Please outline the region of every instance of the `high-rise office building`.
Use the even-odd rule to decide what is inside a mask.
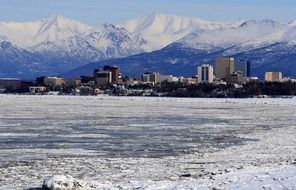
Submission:
[[[250,61],[247,60],[235,59],[234,66],[234,72],[241,74],[244,77],[250,77],[251,73],[249,72],[251,72],[250,67],[251,63],[250,65]]]
[[[234,62],[235,62],[234,58],[230,57],[218,57],[216,60],[216,78],[224,79],[228,76],[234,72]]]
[[[198,67],[198,83],[212,83],[214,79],[213,72],[213,66],[212,66],[208,64],[204,64]]]
[[[112,73],[112,76],[111,83],[117,83],[119,80],[119,67],[115,66],[104,66],[103,70],[106,71],[108,71]]]

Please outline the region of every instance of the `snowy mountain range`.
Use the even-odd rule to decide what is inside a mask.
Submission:
[[[33,78],[39,75],[50,75],[66,73],[67,77],[78,75],[80,70],[85,72],[91,61],[94,67],[104,64],[118,64],[124,66],[122,72],[127,74],[132,73],[137,74],[150,70],[169,71],[178,75],[177,71],[186,75],[194,74],[196,65],[208,62],[213,63],[215,56],[237,56],[250,59],[254,64],[254,74],[262,74],[260,68],[281,70],[285,71],[285,64],[293,65],[296,46],[296,21],[286,24],[276,22],[268,19],[264,20],[239,20],[232,22],[218,22],[206,21],[200,19],[155,13],[148,16],[132,19],[117,25],[105,24],[99,27],[94,27],[60,16],[56,16],[34,22],[23,23],[11,22],[0,22],[0,77],[10,77]],[[295,76],[294,72],[290,70],[287,74]]]
[[[33,78],[38,75],[59,74],[66,71],[83,65],[93,61],[98,61],[118,57],[124,57],[146,51],[143,48],[147,42],[138,35],[132,34],[123,28],[118,27],[111,24],[105,24],[100,27],[92,27],[73,20],[68,19],[61,16],[56,16],[39,21],[27,23],[5,22],[0,22],[0,58],[0,77],[12,77]]]

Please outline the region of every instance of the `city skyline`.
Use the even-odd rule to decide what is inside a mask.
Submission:
[[[194,17],[207,20],[224,21],[232,21],[240,19],[240,18],[248,20],[255,19],[264,19],[268,18],[276,21],[288,23],[296,19],[296,15],[292,15],[296,10],[296,2],[291,0],[284,0],[280,2],[273,0],[261,0],[257,1],[253,0],[244,1],[238,0],[232,0],[228,1],[224,0],[214,0],[210,2],[205,0],[187,0],[183,1],[173,0],[164,0],[160,2],[155,0],[127,0],[123,1],[115,0],[88,0],[83,2],[76,0],[53,0],[49,1],[43,0],[28,0],[24,1],[20,0],[0,0],[0,21],[9,21],[24,22],[37,20],[54,15],[60,15],[78,20],[87,24],[94,25],[99,25],[107,22],[116,24],[129,19],[136,17],[144,16],[155,12],[159,13],[172,14],[189,17]]]

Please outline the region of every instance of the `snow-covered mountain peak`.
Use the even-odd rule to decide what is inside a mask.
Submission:
[[[291,39],[291,35],[286,35],[293,33],[288,25],[279,23],[269,19],[264,20],[249,20],[244,22],[237,27],[226,27],[214,30],[203,32],[199,32],[196,34],[190,34],[186,36],[186,37],[176,42],[183,47],[190,48],[198,49],[219,48],[230,48],[235,47],[235,52],[243,51],[260,47],[268,45],[274,43],[282,41],[289,41],[286,39]]]
[[[223,23],[206,21],[201,19],[195,18],[186,17],[160,13],[153,13],[153,14],[146,16],[130,20],[127,21],[122,24],[121,25],[129,31],[135,33],[154,34],[171,33],[171,34],[183,31],[190,28],[207,29],[215,29],[223,26]]]
[[[21,23],[22,22],[0,22],[0,36],[4,37],[8,39],[15,44],[23,48],[29,48],[46,41],[56,41],[84,33],[90,30],[92,27],[81,23],[77,21],[66,18],[62,16],[51,16],[51,17],[37,21]]]
[[[124,28],[115,26],[116,25],[105,23],[101,29],[102,36],[107,39],[114,41],[123,41],[128,39],[126,38],[132,38],[132,34],[125,29]]]
[[[123,31],[128,32],[125,28],[118,26],[108,23],[105,23],[101,29],[105,31]]]
[[[48,41],[56,41],[67,38],[82,34],[92,29],[93,28],[89,26],[81,23],[79,21],[68,19],[62,16],[56,15],[58,16],[53,16],[43,20],[42,24],[38,31],[34,37],[36,39],[45,39]]]
[[[103,28],[113,28],[111,29],[118,28],[116,26],[110,23],[104,23],[103,26]]]
[[[162,48],[184,37],[192,32],[201,31],[206,31],[225,27],[223,23],[206,21],[201,19],[173,15],[160,13],[153,13],[153,14],[146,16],[129,20],[119,25],[127,30],[132,33],[137,34],[141,34],[146,41],[150,44],[151,50],[154,50]]]

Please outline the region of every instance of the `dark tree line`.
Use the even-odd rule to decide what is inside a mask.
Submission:
[[[240,98],[245,98],[263,95],[272,96],[296,96],[296,83],[290,82],[250,82],[242,85],[226,84],[228,85],[222,84],[208,84],[188,85],[180,83],[167,83],[165,82],[160,85],[156,86],[154,90],[157,93],[161,93],[165,96],[176,97],[210,97],[223,98],[227,97]]]

